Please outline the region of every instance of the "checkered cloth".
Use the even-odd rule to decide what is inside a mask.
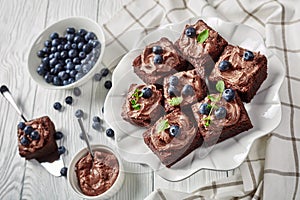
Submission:
[[[185,0],[133,0],[122,8],[119,12],[104,25],[107,42],[107,46],[103,61],[106,66],[114,66],[122,56],[135,46],[137,41],[151,31],[164,24],[178,22],[188,18],[198,16],[215,17],[234,22],[246,24],[256,29],[263,35],[267,47],[275,53],[283,61],[286,71],[286,76],[280,92],[283,113],[282,120],[278,128],[268,135],[255,142],[247,158],[239,168],[238,173],[231,177],[216,181],[204,186],[200,186],[197,190],[186,193],[172,191],[165,189],[157,189],[145,199],[253,199],[300,199],[299,166],[300,142],[300,125],[299,121],[300,115],[300,69],[299,65],[300,57],[300,1],[282,0],[262,0],[258,1],[248,0]]]

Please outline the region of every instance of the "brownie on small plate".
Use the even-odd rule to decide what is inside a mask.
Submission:
[[[147,85],[143,84],[139,85],[135,84],[132,84],[129,89],[124,103],[122,109],[122,114],[123,119],[133,124],[138,126],[147,127],[156,122],[164,113],[164,109],[162,105],[162,95],[161,91],[157,89],[155,85]]]
[[[56,131],[55,132],[55,127],[53,123],[47,115],[43,117],[39,118],[27,122],[23,122],[19,123],[18,128],[18,140],[19,154],[27,159],[35,159],[40,162],[53,162],[59,158],[58,149],[54,135]]]
[[[187,63],[178,53],[172,42],[168,38],[163,37],[158,41],[150,44],[146,46],[141,55],[140,55],[134,59],[133,64],[134,72],[147,84],[162,84],[163,79],[164,77],[177,72],[177,71],[181,71],[187,69]]]
[[[185,157],[187,155],[202,144],[202,138],[201,134],[197,130],[197,128],[189,116],[178,110],[176,110],[159,119],[153,126],[143,133],[144,141],[148,146],[158,157],[161,161],[166,167],[170,167],[178,161]]]
[[[250,102],[263,82],[267,77],[267,61],[266,57],[259,52],[253,52],[237,46],[228,45],[223,52],[210,75],[209,79],[212,81],[224,80],[226,88],[231,88],[235,90],[239,93],[240,98],[245,102]]]
[[[253,127],[249,117],[245,108],[237,93],[231,89],[226,89],[223,93],[223,95],[219,94],[212,94],[208,96],[202,101],[197,103],[192,106],[193,113],[198,125],[199,130],[204,139],[204,143],[206,146],[210,146],[234,136],[240,133],[248,130]]]
[[[167,77],[164,80],[164,96],[165,101],[164,103],[165,109],[168,113],[174,110],[174,109],[181,108],[188,106],[196,102],[201,100],[206,97],[208,90],[204,78],[204,74],[203,69],[196,69],[177,73]]]
[[[214,30],[210,27],[202,20],[198,20],[195,24],[190,25],[186,25],[183,32],[180,37],[175,43],[176,48],[180,51],[181,55],[188,61],[196,68],[200,68],[204,66],[209,66],[214,64],[218,59],[218,58],[227,44],[228,44],[226,40],[222,37]]]

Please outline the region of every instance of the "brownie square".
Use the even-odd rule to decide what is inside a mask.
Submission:
[[[231,88],[235,90],[239,93],[240,98],[245,102],[250,102],[263,82],[267,77],[267,61],[266,57],[258,52],[250,52],[250,51],[240,47],[231,45],[228,45],[223,52],[210,75],[209,79],[212,81],[224,80],[226,88]],[[230,67],[226,70],[222,69],[223,71],[220,70],[220,65],[222,61],[227,61],[230,63]],[[249,54],[249,52],[255,56],[249,60],[244,60],[244,53]]]
[[[34,129],[33,130],[38,132],[39,134],[39,139],[35,140],[31,138],[30,134],[25,134],[24,130],[18,128],[18,142],[19,152],[20,156],[24,157],[27,159],[35,159],[40,162],[52,162],[58,159],[59,157],[58,153],[58,149],[55,138],[55,127],[53,123],[48,116],[44,116],[44,117],[39,118],[26,122],[25,123],[26,126],[30,126]],[[26,137],[29,142],[29,144],[27,145],[23,145],[20,140],[24,137]]]
[[[200,69],[196,69],[177,73],[167,77],[164,80],[164,97],[165,101],[164,102],[165,109],[168,113],[178,108],[183,108],[201,100],[206,97],[208,90],[204,78],[204,68]],[[175,99],[179,99],[180,104],[175,104],[171,101]]]
[[[200,132],[204,139],[204,145],[209,146],[213,145],[217,143],[239,134],[252,128],[253,126],[251,122],[247,112],[241,100],[235,91],[235,96],[233,100],[227,102],[223,97],[218,101],[213,101],[210,99],[216,99],[220,98],[220,94],[212,94],[207,97],[202,101],[197,103],[192,106],[192,110]],[[211,106],[210,116],[210,120],[207,119],[209,115],[208,113],[201,114],[200,107],[201,105],[206,104]],[[221,115],[216,116],[216,111],[222,107],[226,109],[226,113],[224,118],[220,117]]]
[[[169,168],[174,164],[183,158],[195,149],[201,145],[203,140],[201,134],[197,130],[197,128],[189,116],[182,112],[178,110],[176,110],[159,119],[153,126],[143,133],[144,142],[158,157],[165,166]],[[177,125],[177,132],[173,130],[175,130]]]
[[[127,96],[123,105],[121,115],[123,119],[133,124],[138,126],[147,127],[153,124],[165,113],[162,104],[162,95],[161,90],[157,89],[155,85],[147,85],[143,84],[139,85],[135,84],[131,84],[127,94]],[[144,96],[142,91],[146,89],[152,91],[150,92],[148,90],[148,96]],[[151,96],[149,95],[151,92]]]
[[[177,72],[177,71],[181,71],[187,68],[186,62],[178,53],[172,42],[168,38],[163,37],[158,41],[150,44],[146,46],[141,55],[140,55],[134,59],[133,64],[134,72],[147,84],[162,84],[163,79],[164,77]],[[161,57],[161,63],[155,63],[154,61],[155,57]],[[154,53],[153,51],[153,47],[158,47],[162,47]]]
[[[186,25],[179,39],[174,44],[184,58],[188,61],[196,68],[200,68],[204,66],[208,68],[214,65],[220,55],[227,44],[228,44],[226,40],[222,37],[214,30],[210,27],[202,20],[198,20],[196,23],[191,25],[189,24]],[[198,42],[197,38],[200,33],[204,33],[202,32],[206,30],[208,31],[208,38],[203,42]],[[186,35],[187,29],[191,29],[195,30],[195,34],[188,36]]]

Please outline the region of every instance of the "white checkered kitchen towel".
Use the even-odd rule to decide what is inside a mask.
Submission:
[[[156,28],[164,24],[178,22],[191,17],[201,16],[210,17],[219,17],[224,20],[245,24],[257,29],[263,36],[267,47],[273,51],[282,61],[286,70],[286,76],[280,92],[283,114],[280,126],[267,136],[257,141],[252,147],[249,155],[239,168],[238,173],[231,177],[204,186],[191,193],[185,193],[167,190],[162,188],[156,190],[145,199],[262,199],[273,200],[300,199],[299,167],[300,147],[300,91],[300,69],[299,65],[300,57],[300,1],[284,0],[192,0],[133,0],[122,8],[118,13],[104,25],[107,41],[107,47],[103,61],[106,66],[114,66],[124,54],[136,45],[136,37],[142,37]]]

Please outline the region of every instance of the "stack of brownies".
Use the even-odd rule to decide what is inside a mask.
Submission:
[[[203,21],[199,20],[194,25],[186,25],[179,39],[174,43],[166,38],[162,38],[157,42],[147,45],[141,54],[133,62],[134,72],[146,83],[141,85],[131,84],[122,111],[123,119],[135,125],[148,128],[143,134],[144,141],[159,158],[164,165],[170,167],[195,149],[202,145],[210,146],[248,130],[253,127],[243,102],[248,103],[253,99],[260,86],[267,77],[267,58],[258,52],[253,52],[230,44],[214,30]],[[207,83],[214,86],[215,90],[208,92]]]

